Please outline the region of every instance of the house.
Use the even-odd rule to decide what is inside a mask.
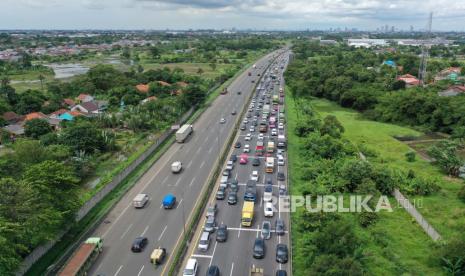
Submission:
[[[141,93],[148,93],[150,88],[149,85],[145,84],[138,84],[140,85],[136,85],[136,89]]]
[[[35,119],[45,119],[45,120],[49,118],[44,114],[41,112],[32,112],[34,113],[30,113],[26,115],[24,121],[29,121]]]
[[[63,101],[63,103],[64,105],[69,107],[70,108],[74,106],[75,105],[75,101],[69,98],[65,98]]]
[[[152,97],[149,97],[141,101],[141,104],[144,104],[148,102],[157,100],[158,99],[154,96],[150,96]]]
[[[439,72],[435,77],[435,79],[436,81],[448,79],[451,80],[457,80],[458,77],[461,73],[461,68],[459,67],[449,67]]]
[[[452,86],[443,91],[439,92],[438,93],[439,96],[447,97],[456,96],[460,94],[464,94],[465,92],[465,86],[461,85],[463,86],[457,85],[453,85],[455,86]]]
[[[407,74],[400,76],[396,79],[399,80],[404,81],[406,83],[406,87],[410,87],[417,86],[421,83],[420,82],[417,78],[412,75],[408,74]]]
[[[49,124],[50,125],[52,126],[54,130],[56,130],[60,129],[60,124],[62,120],[58,118],[47,118],[46,120]]]
[[[77,99],[80,103],[84,103],[93,101],[94,99],[95,98],[88,94],[80,94],[77,98]]]
[[[164,87],[168,87],[172,85],[171,84],[167,82],[163,81],[157,81],[158,84]]]
[[[395,68],[396,68],[396,63],[392,60],[387,60],[383,62],[383,65],[389,66]]]
[[[14,136],[17,136],[24,135],[24,127],[22,125],[18,124],[11,124],[4,127],[2,128],[9,133]]]
[[[89,102],[84,102],[77,105],[72,108],[71,111],[76,111],[89,115],[95,114],[99,114],[99,108],[96,102],[91,101]]]
[[[67,121],[73,121],[75,116],[73,116],[70,112],[66,112],[66,113],[61,114],[59,117],[60,120]]]
[[[68,112],[68,110],[64,109],[60,109],[48,115],[49,117],[50,118],[55,119],[59,119],[59,117],[63,114]]]
[[[21,121],[22,117],[14,112],[10,111],[9,112],[5,112],[2,116],[5,121],[11,124],[17,123],[17,122]]]

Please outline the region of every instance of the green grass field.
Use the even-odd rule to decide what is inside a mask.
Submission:
[[[364,257],[363,262],[367,275],[442,275],[444,271],[431,260],[436,246],[404,209],[396,208],[394,199],[390,198],[394,208],[392,213],[382,212],[377,223],[367,228],[355,226],[357,235],[362,241]],[[402,127],[364,120],[357,112],[341,108],[335,104],[322,100],[315,100],[310,103],[320,113],[322,117],[331,114],[336,115],[346,129],[345,136],[355,144],[363,142],[368,146],[378,151],[380,157],[400,167],[405,164],[403,154],[409,150],[407,146],[393,138],[392,135],[421,135],[421,133]],[[286,105],[288,128],[289,175],[291,194],[305,183],[301,180],[298,165],[303,162],[302,156],[299,151],[299,138],[293,132],[297,118],[296,107],[292,99],[287,99]],[[299,236],[303,234],[294,232],[292,234],[292,240],[294,251],[294,275],[302,275],[308,269],[302,259],[305,259],[304,253],[294,249],[301,241]],[[426,162],[416,161],[419,170],[427,167],[437,173],[436,169]],[[296,225],[297,221],[291,216],[292,224]],[[352,216],[355,225],[356,218],[350,214],[346,216]]]
[[[208,78],[213,78],[219,75],[223,71],[236,65],[233,64],[217,64],[217,65],[214,71],[209,64],[205,63],[169,63],[165,64],[151,63],[145,63],[141,65],[146,69],[144,70],[156,69],[160,69],[166,67],[173,69],[177,67],[183,69],[185,73],[192,75],[197,75]],[[200,75],[196,73],[200,67],[204,72]]]
[[[345,128],[344,136],[354,143],[359,144],[363,143],[369,148],[375,150],[378,154],[377,161],[381,161],[392,167],[404,170],[412,169],[417,175],[423,175],[437,178],[441,189],[437,194],[425,197],[417,197],[411,198],[423,204],[418,210],[436,229],[446,239],[452,235],[461,233],[465,224],[465,205],[455,196],[464,183],[460,180],[447,178],[439,168],[424,160],[417,155],[416,162],[407,162],[404,155],[408,152],[413,150],[408,146],[392,137],[395,136],[419,136],[423,134],[406,127],[372,121],[362,118],[360,113],[346,108],[342,108],[336,104],[326,100],[317,99],[319,100],[312,100],[311,104],[323,117],[329,114],[335,115]]]

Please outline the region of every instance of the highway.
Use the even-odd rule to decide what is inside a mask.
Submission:
[[[285,166],[277,166],[276,149],[271,156],[275,157],[275,169],[273,174],[265,172],[265,155],[259,156],[261,166],[252,166],[250,161],[255,155],[255,148],[259,134],[257,126],[253,133],[249,130],[254,113],[258,110],[260,114],[258,122],[262,120],[262,109],[257,107],[257,103],[267,91],[270,95],[270,102],[273,95],[279,95],[279,86],[284,87],[283,72],[288,64],[289,52],[284,52],[271,67],[272,68],[279,67],[276,77],[280,80],[280,84],[272,81],[270,76],[272,71],[266,72],[256,92],[258,96],[247,125],[246,130],[239,130],[234,143],[241,142],[241,148],[231,148],[229,155],[235,154],[238,158],[234,165],[230,179],[237,179],[239,183],[238,201],[236,205],[228,205],[227,200],[227,195],[225,200],[216,200],[215,195],[219,185],[219,178],[208,204],[216,203],[218,207],[216,215],[216,225],[225,224],[228,228],[228,240],[224,243],[219,243],[215,240],[216,232],[211,235],[209,249],[205,252],[198,250],[197,245],[203,229],[205,215],[197,230],[193,240],[194,244],[186,255],[183,265],[187,263],[187,258],[193,258],[197,260],[199,269],[197,275],[205,275],[209,266],[214,265],[219,267],[221,275],[249,275],[249,270],[253,265],[264,269],[264,275],[275,275],[276,270],[285,270],[291,275],[289,264],[280,264],[275,260],[277,243],[285,243],[291,251],[289,233],[287,232],[289,224],[289,214],[279,209],[279,204],[275,205],[276,211],[273,217],[265,218],[263,208],[263,194],[265,179],[272,179],[273,185],[273,196],[278,197],[278,185],[285,185],[287,191],[287,160],[286,151],[284,154]],[[253,171],[259,171],[259,178],[257,188],[257,198],[255,203],[253,223],[251,227],[245,227],[241,225],[242,208],[246,183]],[[265,240],[265,259],[253,259],[253,247],[255,239],[260,236],[261,228],[263,220],[271,221],[272,233],[270,240]],[[274,231],[276,218],[282,218],[285,222],[285,234],[279,237]],[[245,165],[239,164],[239,158],[246,144],[250,145],[249,162]],[[268,132],[264,134],[264,145],[272,137],[277,143],[277,136],[272,136],[269,127]],[[284,181],[277,181],[277,172],[282,172],[286,175]],[[278,122],[280,112],[284,105],[279,104],[276,115]],[[285,134],[285,130],[278,130],[278,134]],[[251,134],[251,140],[246,140],[246,135]],[[244,114],[242,121],[247,118]],[[289,263],[291,257],[289,254]]]
[[[177,143],[173,144],[116,205],[91,236],[99,236],[104,238],[104,247],[102,253],[89,271],[90,275],[138,275],[167,275],[168,265],[172,260],[173,250],[180,242],[184,227],[183,223],[187,224],[198,203],[198,199],[206,186],[208,177],[212,172],[220,151],[232,134],[234,125],[239,116],[230,115],[233,110],[240,112],[255,85],[252,80],[258,81],[257,73],[262,73],[273,58],[277,52],[272,52],[256,62],[256,69],[250,68],[233,81],[228,88],[229,93],[225,95],[220,95],[193,125],[194,133],[186,142],[181,144]],[[168,253],[165,263],[157,268],[150,264],[150,255],[153,249],[159,246],[165,247]],[[142,253],[133,253],[130,249],[134,239],[140,236],[148,237],[149,243]],[[135,209],[132,205],[133,198],[140,193],[147,193],[150,197],[149,205],[142,209]],[[164,196],[170,192],[178,198],[175,208],[170,210],[163,209],[161,203]],[[173,174],[170,168],[173,161],[182,161],[184,170],[179,174]],[[218,123],[223,116],[227,121],[223,124]],[[252,76],[247,75],[248,71],[254,72]],[[241,95],[237,95],[237,91],[242,91]]]

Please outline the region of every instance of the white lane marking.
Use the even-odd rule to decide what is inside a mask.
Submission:
[[[162,185],[164,185],[168,179],[169,177],[170,176],[166,176],[162,182]]]
[[[176,182],[174,186],[176,186],[176,188],[182,179],[182,178],[183,177],[179,178]]]
[[[258,238],[260,230],[258,225],[257,227],[257,231],[256,236]]]
[[[160,207],[158,208],[162,209],[163,208],[163,204],[160,204]]]
[[[199,147],[196,152],[196,155],[200,152],[202,147]]]
[[[120,239],[124,239],[122,238],[128,233],[130,229],[133,225],[134,224],[130,224],[126,230],[122,235],[120,238]]]
[[[138,274],[136,275],[139,276],[140,276],[144,268],[144,265],[143,265],[140,270]]]
[[[207,152],[210,153],[211,153],[213,149],[213,147],[210,147],[209,151]]]
[[[239,239],[240,235],[242,228],[242,223],[241,223],[239,228],[237,229],[239,229],[238,233],[238,237]]]
[[[183,198],[179,201],[179,206],[182,204]]]
[[[197,258],[213,258],[213,256],[206,255],[202,255],[194,254],[190,257]]]
[[[114,225],[115,227],[116,223],[127,210],[131,205],[130,203],[118,216],[112,223],[110,227],[106,230],[102,236],[103,237],[105,237],[108,233],[113,227]]]
[[[201,163],[200,168],[202,168],[205,164],[205,160]]]
[[[142,233],[141,236],[144,236],[149,228],[149,226],[148,224]]]
[[[216,249],[218,242],[215,242],[215,245],[213,250],[212,257],[210,260],[209,266],[211,266],[213,259],[213,258],[215,254]]]
[[[191,187],[196,178],[197,177],[194,177],[189,184],[189,187]]]
[[[167,228],[167,225],[166,225],[163,230],[158,239],[158,241],[160,241]]]
[[[234,264],[234,261],[231,266],[230,276],[234,275],[233,274]]]
[[[191,160],[188,164],[186,168],[189,168],[192,164],[193,160]]]
[[[123,265],[121,265],[114,275],[115,276],[117,276],[121,269],[122,269]]]

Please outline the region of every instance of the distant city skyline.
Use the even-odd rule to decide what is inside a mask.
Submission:
[[[465,4],[459,1],[429,0],[395,0],[391,1],[375,0],[341,0],[337,1],[325,0],[292,0],[286,1],[266,0],[99,0],[2,0],[0,12],[0,29],[154,29],[158,30],[169,29],[222,29],[291,30],[317,29],[322,30],[336,29],[381,30],[382,26],[389,26],[389,32],[393,28],[404,31],[425,29],[429,12],[434,11],[433,31],[465,31]]]

